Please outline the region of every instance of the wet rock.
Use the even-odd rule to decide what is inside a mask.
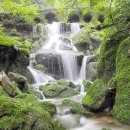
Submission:
[[[5,91],[7,92],[9,96],[14,97],[17,95],[21,94],[22,93],[17,86],[18,85],[14,82],[11,82],[11,81],[7,75],[6,76],[5,72],[0,72],[0,76],[1,78],[0,83]]]
[[[97,62],[89,62],[86,67],[86,72],[87,78],[91,81],[95,80],[97,76],[97,69],[96,71],[97,66]]]
[[[26,73],[27,67],[29,64],[29,56],[24,54],[23,52],[15,50],[13,47],[5,46],[0,46],[0,58],[1,56],[0,61],[0,71],[5,71],[6,73],[11,72],[13,72],[21,74],[26,76]]]
[[[35,61],[36,59],[37,64],[39,64],[43,65],[46,72],[57,79],[58,79],[64,78],[64,73],[63,66],[61,58],[61,55],[59,54],[53,53],[49,52],[51,53],[40,53],[36,54]],[[83,57],[84,56],[79,54],[75,57],[77,57],[77,61],[78,67],[80,67],[82,62],[81,62]]]
[[[79,22],[80,22],[80,18],[79,18],[78,14],[72,13],[74,14],[71,14],[68,18],[68,22],[72,23]]]
[[[84,116],[89,117],[94,116],[94,114],[86,110],[82,105],[77,103],[72,100],[68,99],[64,99],[66,100],[63,100],[62,104],[63,106],[70,107],[70,108],[69,112],[66,113],[80,114]]]
[[[83,80],[83,84],[85,89],[85,92],[87,92],[92,84],[92,82],[87,80]]]
[[[11,81],[15,81],[17,84],[17,85],[22,92],[27,93],[28,93],[29,88],[29,84],[26,77],[22,75],[16,73],[10,72],[8,73],[8,77],[9,77]]]
[[[56,121],[53,121],[54,130],[67,130],[58,120],[54,120]]]
[[[54,52],[54,54],[50,53],[46,54],[48,53],[40,53],[36,55],[35,59],[37,63],[38,64],[39,64],[43,65],[47,73],[53,75],[55,78],[55,76],[58,77],[63,77],[63,73],[64,74],[62,65],[60,61],[60,55],[59,54],[55,54]]]
[[[91,86],[87,92],[87,93],[83,100],[83,106],[87,107],[90,111],[95,112],[95,113],[104,111],[107,108],[112,108],[114,104],[115,99],[115,95],[116,91],[115,88],[111,88],[109,89],[106,87],[104,85],[100,79],[98,79],[94,81],[93,85],[91,85]]]
[[[60,80],[58,81],[49,82],[48,84],[40,86],[40,88],[39,88],[43,93],[46,98],[63,98],[73,96],[79,94],[79,92],[72,88],[74,87],[72,83],[67,82],[67,81]]]

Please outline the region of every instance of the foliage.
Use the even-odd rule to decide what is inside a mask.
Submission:
[[[18,2],[16,2],[12,0],[3,0],[1,1],[0,2],[0,13],[3,14],[1,13],[6,14],[10,14],[16,18],[16,19],[24,21],[29,23],[33,23],[36,16],[37,17],[39,15],[38,10],[39,9],[32,4],[31,3],[29,4],[30,3],[26,1],[28,0],[21,0]]]

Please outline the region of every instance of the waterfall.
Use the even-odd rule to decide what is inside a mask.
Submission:
[[[78,79],[78,71],[77,60],[76,56],[72,55],[63,54],[62,56],[61,54],[61,58],[64,72],[64,78],[71,81],[76,81],[74,80]]]
[[[86,74],[86,68],[88,60],[88,59],[90,56],[90,51],[88,50],[87,49],[86,56],[84,56],[82,63],[81,69],[80,72],[80,79],[82,80],[86,80],[87,79]]]
[[[64,79],[72,81],[76,81],[79,77],[79,69],[77,61],[77,56],[78,52],[76,48],[73,44],[71,38],[72,36],[80,30],[80,24],[78,23],[62,23],[54,22],[51,24],[47,24],[46,27],[48,31],[48,40],[44,41],[44,42],[40,48],[35,54],[41,53],[42,51],[43,55],[45,53],[49,55],[53,53],[55,57],[55,61],[53,61],[53,58],[50,59],[52,60],[48,60],[49,66],[47,67],[50,67],[48,73],[53,75],[53,74],[57,73],[55,69],[55,64],[56,63],[52,63],[58,61],[58,63],[57,65],[60,67],[56,67],[59,69],[58,72],[60,76],[60,78],[64,78]],[[47,74],[45,74],[31,65],[31,62],[34,61],[35,57],[34,55],[33,60],[30,61],[30,65],[28,68],[31,73],[32,74],[35,81],[35,83],[46,83],[51,80],[55,80]],[[35,26],[33,30],[33,35],[38,36],[39,34],[39,36],[43,35],[43,27],[40,23],[40,25]],[[37,62],[36,60],[35,62]]]

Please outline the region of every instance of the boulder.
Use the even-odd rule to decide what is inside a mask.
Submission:
[[[66,100],[63,100],[62,105],[66,107],[70,107],[71,109],[66,113],[80,114],[84,116],[89,117],[94,116],[94,114],[86,110],[82,105],[77,103],[72,100],[68,99],[64,99]]]
[[[10,72],[8,73],[8,77],[9,77],[11,81],[15,81],[17,84],[17,85],[22,92],[26,92],[27,93],[29,88],[29,84],[26,77],[22,75],[16,73]]]
[[[5,130],[3,129],[15,130],[13,129],[26,130],[61,130],[63,127],[64,129],[62,130],[66,130],[58,121],[54,121],[52,118],[52,116],[56,113],[56,109],[55,106],[49,103],[45,102],[37,102],[31,95],[25,94],[22,96],[21,94],[21,97],[13,98],[13,99],[2,96],[0,98],[0,118],[1,116],[0,125],[0,129]]]
[[[43,93],[46,98],[63,98],[73,96],[79,94],[79,93],[78,91],[74,89],[74,84],[68,82],[63,80],[61,80],[57,81],[49,82],[48,84],[40,86],[39,88]]]
[[[82,104],[83,102],[83,106],[84,106],[90,110],[90,111],[95,112],[95,113],[104,111],[107,108],[112,108],[114,104],[115,98],[116,89],[114,88],[106,88],[108,87],[104,85],[102,81],[103,80],[98,79],[94,81],[93,85],[91,85],[91,86],[88,90],[86,96],[84,98]]]
[[[87,80],[83,80],[83,83],[85,90],[86,93],[87,91],[93,83],[92,82]]]
[[[11,82],[11,81],[7,75],[6,76],[5,72],[0,72],[0,78],[1,76],[0,83],[3,88],[8,94],[9,96],[14,97],[17,95],[18,95],[22,93],[17,86],[18,85],[14,82]]]
[[[86,27],[83,27],[81,30],[72,37],[72,41],[75,46],[80,50],[86,52],[84,51],[89,50],[93,51],[96,50],[99,46],[100,45],[100,41],[99,32],[97,31],[93,31],[90,29]]]

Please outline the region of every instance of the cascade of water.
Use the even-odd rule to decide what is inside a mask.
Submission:
[[[79,73],[77,61],[77,50],[75,46],[73,44],[71,40],[72,39],[67,39],[69,38],[80,30],[80,24],[78,23],[60,23],[54,22],[51,24],[47,24],[48,34],[49,39],[42,46],[38,52],[45,52],[49,54],[50,53],[54,53],[58,60],[57,59],[59,66],[59,73],[61,73],[60,76],[63,77],[68,80],[74,81],[78,79]],[[36,69],[31,63],[35,61],[35,55],[34,55],[32,60],[31,60],[30,65],[28,68],[32,74],[35,81],[35,83],[39,84],[40,83],[46,83],[50,80],[54,80],[53,78]],[[44,34],[43,33],[43,26],[41,25],[39,25],[34,27],[33,33],[35,36]],[[51,73],[53,74],[55,73],[55,67],[54,67],[51,65],[55,65],[55,63],[53,64],[53,61],[49,61],[51,66],[51,67],[50,75]],[[67,38],[65,37],[67,34]],[[63,70],[60,69],[62,68]],[[54,72],[52,72],[53,70]],[[64,77],[63,75],[64,73]]]
[[[86,56],[84,56],[82,63],[81,69],[80,72],[80,78],[81,80],[85,80],[87,78],[86,75],[86,68],[88,60],[88,59],[90,56],[90,51],[88,49],[87,52]]]
[[[45,74],[42,72],[34,68],[34,67],[33,63],[36,62],[35,59],[35,54],[31,54],[30,57],[30,66],[29,64],[28,69],[31,73],[33,77],[35,84],[46,83],[49,81],[54,80],[54,78],[46,74]]]
[[[64,78],[68,80],[75,81],[78,77],[78,72],[77,59],[75,55],[71,55],[63,54],[61,55],[61,59],[63,67],[64,74]]]

